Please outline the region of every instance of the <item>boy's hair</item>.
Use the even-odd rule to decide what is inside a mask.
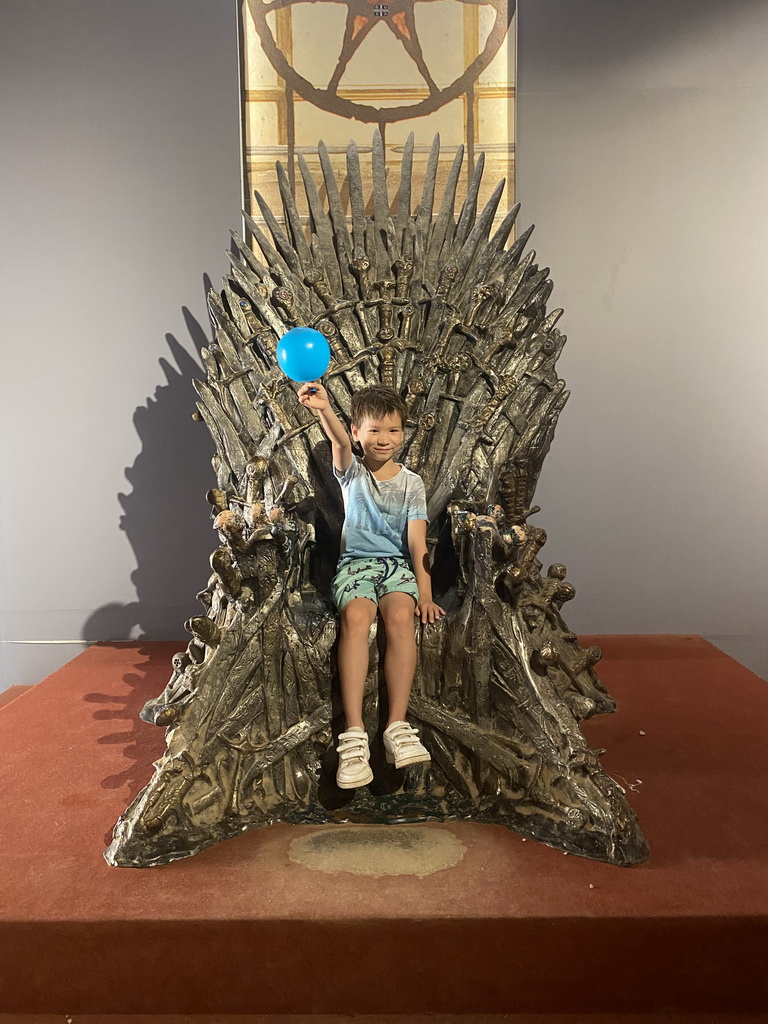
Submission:
[[[403,428],[405,427],[408,411],[406,404],[396,391],[384,385],[372,385],[353,394],[351,402],[351,423],[358,428],[367,417],[380,418],[393,413],[399,414]]]

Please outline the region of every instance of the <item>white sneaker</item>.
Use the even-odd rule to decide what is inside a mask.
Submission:
[[[384,744],[387,762],[400,768],[413,764],[431,762],[431,756],[419,739],[417,730],[406,721],[397,721],[388,726],[383,735]]]
[[[343,789],[351,789],[366,785],[373,780],[373,774],[369,762],[369,742],[367,734],[362,727],[353,727],[339,735],[339,744],[336,749],[339,754],[339,761],[336,777],[336,785]]]

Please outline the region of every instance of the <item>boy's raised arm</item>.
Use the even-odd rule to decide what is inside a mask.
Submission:
[[[332,443],[333,466],[341,473],[346,472],[353,460],[353,456],[349,434],[331,407],[326,389],[318,381],[303,384],[298,393],[298,399],[304,406],[313,410],[318,414],[324,431]]]

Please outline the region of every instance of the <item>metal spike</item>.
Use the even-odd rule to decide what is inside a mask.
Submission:
[[[386,176],[386,161],[383,143],[379,129],[376,129],[373,134],[371,159],[374,207],[374,223],[378,233],[385,237],[389,215],[389,203]]]
[[[219,293],[213,289],[210,289],[207,294],[207,303],[210,316],[215,327],[222,329],[230,329],[234,331],[234,327],[230,322],[228,311],[225,308],[221,297]]]
[[[516,207],[507,213],[501,226],[488,243],[478,250],[474,259],[471,264],[471,274],[473,282],[495,280],[500,282],[504,278],[503,265],[504,256],[503,243],[512,227],[518,208]]]
[[[398,208],[396,218],[396,230],[397,240],[402,252],[403,236],[407,222],[410,218],[410,211],[414,141],[414,133],[411,131],[405,144],[401,165],[401,172],[398,199]]]
[[[256,258],[251,249],[238,233],[233,230],[230,233],[240,253],[243,257],[248,266],[256,276],[263,280],[269,277],[269,271]]]
[[[483,240],[487,240],[489,232],[505,186],[505,179],[502,179],[497,185],[470,232],[459,256],[459,274],[469,276],[469,271],[480,244]]]
[[[226,254],[233,270],[237,272],[242,279],[250,280],[252,286],[256,285],[260,285],[263,279],[261,275],[256,275],[251,269],[249,265],[238,257],[231,249],[227,249]]]
[[[255,239],[270,267],[280,272],[287,274],[291,272],[291,269],[282,257],[268,240],[261,228],[248,214],[245,214],[245,221],[248,228]]]
[[[341,280],[332,232],[330,229],[328,217],[323,209],[317,187],[308,165],[303,155],[299,152],[298,161],[314,231],[317,237],[320,254],[320,261],[324,269],[329,285],[334,293],[338,293],[341,287]]]
[[[265,199],[259,192],[254,192],[257,203],[277,249],[287,264],[296,274],[302,271],[294,248],[280,226],[274,214]]]
[[[223,409],[212,389],[204,382],[194,382],[197,391],[209,414],[216,424],[217,431],[222,441],[223,454],[226,458],[229,466],[239,480],[243,477],[248,459],[248,456],[235,428]]]
[[[496,215],[498,208],[506,183],[506,179],[502,178],[496,186],[477,219],[469,237],[475,236],[487,240],[490,233],[490,228]]]
[[[508,300],[502,312],[505,318],[511,313],[517,312],[520,309],[530,300],[542,284],[546,281],[549,272],[546,268],[545,270],[536,271],[529,279],[525,274],[523,280],[519,282],[517,288],[509,295]]]
[[[563,308],[557,308],[549,313],[548,315],[542,323],[541,328],[542,333],[549,333],[554,327],[560,319],[564,312]]]
[[[427,257],[427,266],[426,273],[429,278],[434,274],[435,266],[445,242],[450,246],[454,232],[454,216],[456,192],[464,156],[464,146],[460,145],[449,173],[442,199],[440,210],[434,224]]]
[[[279,188],[285,213],[286,225],[290,231],[294,246],[296,250],[301,268],[305,273],[312,265],[311,256],[300,215],[297,209],[287,173],[281,162],[277,161],[276,168]]]
[[[273,330],[279,337],[285,332],[286,327],[275,308],[268,299],[275,284],[268,270],[259,263],[245,244],[235,234],[235,238],[241,253],[247,258],[247,265],[238,261],[229,250],[228,253],[233,269],[234,278],[252,304],[254,312],[262,322]],[[287,283],[296,280],[287,271],[282,277]]]
[[[520,209],[520,204],[516,203],[507,213],[491,240],[492,244],[498,249],[502,249],[506,243]]]
[[[421,200],[416,220],[416,258],[421,259],[426,252],[432,219],[433,208],[436,183],[436,174],[438,165],[440,149],[440,136],[438,132],[434,138],[428,160],[423,184]]]
[[[503,263],[506,268],[517,263],[534,229],[533,224],[518,237],[513,245],[505,252]]]
[[[225,278],[223,281],[223,294],[227,301],[229,316],[235,326],[240,334],[242,339],[245,340],[249,338],[252,332],[239,305],[240,296],[233,291],[230,281]],[[239,361],[239,356],[233,348],[235,358]],[[231,353],[227,351],[227,357],[231,359]]]
[[[478,157],[467,193],[462,207],[454,237],[454,242],[458,245],[463,245],[474,223],[477,207],[478,194],[483,174],[485,159],[485,154],[481,152]]]
[[[352,224],[353,252],[359,248],[364,250],[365,242],[365,211],[362,180],[360,170],[359,156],[356,144],[353,139],[349,144],[347,151],[347,168]]]
[[[338,184],[325,144],[321,141],[318,146],[318,150],[329,206],[329,214],[335,240],[341,279],[343,283],[344,294],[350,294],[354,286],[354,280],[348,268],[352,258],[352,242],[347,227]]]

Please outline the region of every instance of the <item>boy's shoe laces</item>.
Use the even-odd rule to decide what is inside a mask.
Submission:
[[[336,775],[336,782],[339,787],[345,789],[350,789],[365,785],[373,781],[373,774],[369,762],[369,743],[367,733],[358,726],[339,734],[339,743],[336,749],[339,755],[338,769]]]
[[[346,764],[350,764],[355,761],[364,762],[368,760],[368,735],[363,731],[357,730],[344,732],[339,734],[339,744],[336,749],[340,756],[340,760]]]

